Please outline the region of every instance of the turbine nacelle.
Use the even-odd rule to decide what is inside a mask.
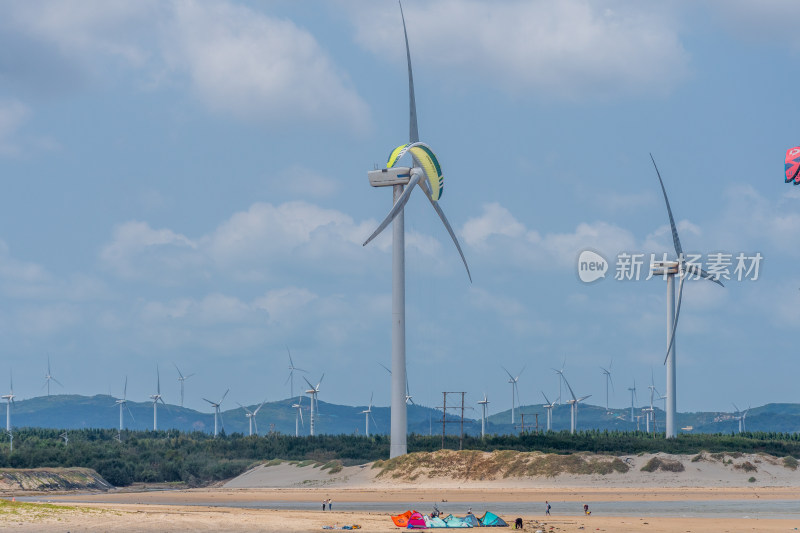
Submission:
[[[408,167],[394,167],[390,168],[380,169],[368,172],[368,178],[371,186],[375,187],[379,187],[399,185],[407,185],[411,179],[411,173],[412,169]]]

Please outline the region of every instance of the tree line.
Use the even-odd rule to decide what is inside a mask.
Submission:
[[[200,486],[239,475],[252,466],[273,459],[327,462],[338,461],[345,465],[361,464],[389,457],[389,436],[325,435],[297,437],[280,434],[261,436],[245,436],[238,433],[214,437],[203,432],[153,431],[123,431],[118,437],[118,431],[103,429],[69,430],[67,443],[62,439],[60,430],[40,428],[24,428],[14,432],[13,452],[9,452],[8,437],[0,441],[0,468],[84,467],[93,469],[114,486],[126,486],[136,482],[181,482],[191,486]],[[755,432],[738,434],[683,434],[675,439],[666,439],[663,434],[635,432],[589,430],[571,434],[567,431],[530,433],[519,435],[492,435],[485,438],[465,436],[462,442],[458,436],[445,436],[444,448],[488,451],[501,450],[534,451],[562,454],[585,452],[615,455],[662,452],[674,454],[694,454],[704,451],[712,453],[725,452],[764,453],[780,457],[790,456],[800,459],[800,433]],[[442,437],[411,434],[408,438],[408,452],[436,451],[442,447]]]

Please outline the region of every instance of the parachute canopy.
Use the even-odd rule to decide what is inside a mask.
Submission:
[[[387,162],[387,168],[392,168],[408,151],[421,166],[429,182],[431,191],[431,197],[433,201],[438,201],[443,193],[443,177],[440,165],[437,158],[430,148],[426,144],[419,142],[414,143],[410,143],[399,146],[392,151]]]
[[[794,181],[795,186],[796,185],[800,184],[800,146],[794,147],[787,150],[785,161],[785,179],[786,183]]]

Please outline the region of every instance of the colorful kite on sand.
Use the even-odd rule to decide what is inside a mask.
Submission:
[[[800,184],[800,145],[787,150],[785,161],[785,179],[786,183],[794,181],[794,185]]]

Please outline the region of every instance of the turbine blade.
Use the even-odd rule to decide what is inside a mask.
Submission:
[[[547,397],[542,390],[541,393],[543,396],[548,406],[551,403]]]
[[[511,380],[514,380],[514,378],[511,374],[505,367],[501,365],[501,367],[508,375]]]
[[[125,407],[129,414],[133,422],[135,423],[135,418],[132,412],[127,403],[126,401],[125,403]]]
[[[685,279],[685,275],[680,277],[678,298],[676,308],[675,317],[673,322],[673,326],[664,362],[666,364],[673,344],[677,327],[680,311],[682,299],[682,293]]]
[[[690,272],[703,278],[718,284],[719,285],[724,287],[721,281],[720,281],[714,276],[710,274],[701,268],[695,265],[688,265],[686,271]]]
[[[214,405],[216,404],[210,400],[207,399],[203,397],[202,399],[205,401],[206,401],[213,406]]]
[[[679,257],[683,254],[677,230],[665,188],[659,171],[651,153],[650,156],[657,174],[662,190],[668,212],[675,251]]]
[[[57,384],[63,387],[63,384],[56,379],[57,378],[51,377],[51,380],[55,382]]]
[[[410,52],[405,21],[401,3],[399,1],[403,25],[407,57],[409,85],[409,101],[410,123],[409,137],[411,143],[419,141],[418,127],[416,111],[415,98],[412,69],[411,65]]]
[[[325,374],[323,373],[317,385],[317,388],[319,388],[319,385],[320,387],[322,381],[323,381]]]
[[[454,232],[438,202],[433,200],[428,184],[424,179],[420,184],[428,199],[434,209],[448,232],[458,251],[467,272],[469,280],[472,284],[471,274],[466,259]]]
[[[303,377],[304,380],[308,385],[311,389],[314,389],[314,386],[306,379],[308,378]]]
[[[229,392],[230,388],[229,390],[228,388],[219,402],[219,406],[222,403]]]
[[[404,207],[407,202],[414,187],[416,185],[420,182],[421,177],[421,173],[414,173],[406,188],[383,221],[367,240],[362,244],[365,246],[381,233],[394,219]]]
[[[379,362],[378,364],[381,366],[391,375],[392,373],[391,369],[390,369],[381,363]]]
[[[183,379],[184,379],[184,377],[179,368],[177,367],[176,363],[173,362],[173,364],[175,367],[178,373],[180,378]]]

